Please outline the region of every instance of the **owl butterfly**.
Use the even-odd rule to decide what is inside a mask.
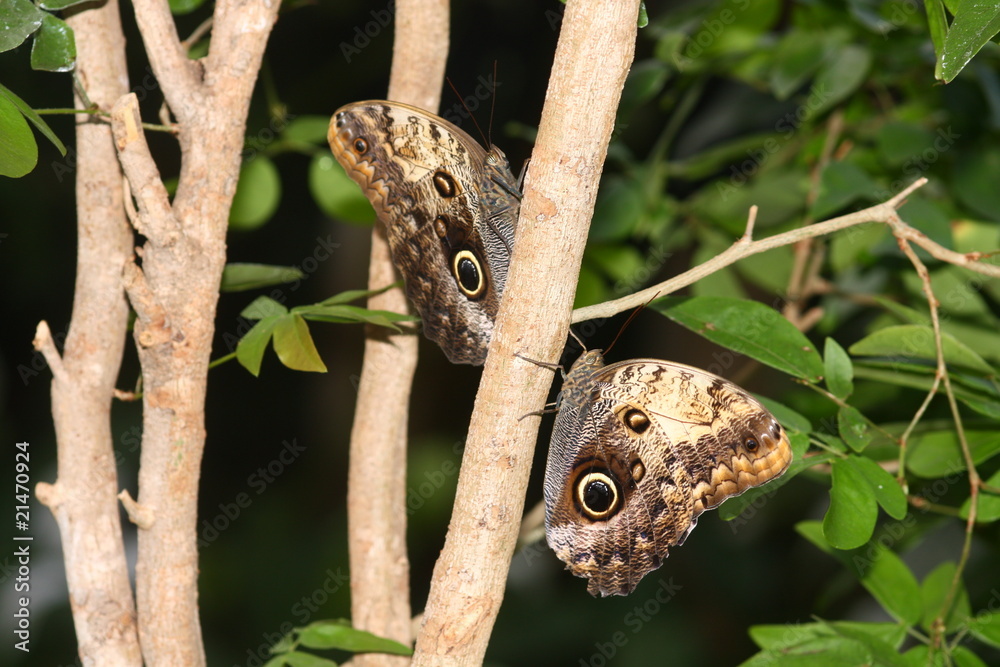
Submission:
[[[392,259],[405,280],[407,294],[421,316],[426,336],[437,343],[453,363],[482,364],[485,359],[510,262],[521,194],[504,155],[495,145],[487,151],[454,124],[413,106],[388,101],[367,101],[344,105],[334,115],[327,135],[333,154],[351,178],[359,184],[386,228]]]
[[[567,374],[560,395],[544,480],[547,542],[574,575],[589,579],[588,590],[592,595],[628,595],[645,575],[660,566],[670,547],[680,546],[696,524],[700,514],[745,491],[781,476],[793,458],[787,435],[774,417],[755,399],[730,381],[693,367],[654,359],[637,359],[606,365],[600,350],[583,353]]]

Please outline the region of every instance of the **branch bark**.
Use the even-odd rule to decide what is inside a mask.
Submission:
[[[40,323],[33,345],[43,353],[53,371],[52,406],[57,443],[58,475],[55,484],[39,483],[35,492],[40,501],[51,509],[59,526],[79,655],[82,665],[136,666],[141,664],[134,604],[125,555],[117,500],[118,484],[110,419],[111,403],[124,348],[129,311],[121,281],[122,268],[132,252],[133,237],[123,207],[122,179],[109,126],[85,116],[76,128],[76,174],[78,261],[72,317],[63,355],[60,359],[46,322]],[[67,20],[78,40],[77,69],[92,101],[106,108],[129,89],[118,0],[110,0],[98,8],[70,11]],[[77,97],[74,104],[81,109],[85,104]]]
[[[409,645],[412,638],[409,593],[409,564],[406,548],[406,466],[408,411],[412,381],[417,361],[417,338],[413,333],[388,335],[383,327],[367,327],[364,359],[351,437],[348,479],[348,529],[352,603],[352,625]],[[448,49],[449,10],[447,0],[399,0],[396,5],[396,30],[388,98],[431,110],[438,109]],[[378,289],[397,280],[383,226],[379,225],[373,230],[369,274],[369,288]],[[368,308],[405,312],[410,308],[401,289],[395,289],[368,299]],[[360,654],[351,663],[360,667],[406,665],[407,658],[376,654]]]
[[[147,666],[205,665],[197,603],[197,492],[205,437],[204,403],[219,284],[226,257],[225,242],[229,212],[239,175],[247,111],[264,50],[280,3],[267,0],[220,0],[216,3],[210,56],[201,62],[188,60],[164,0],[134,0],[136,17],[152,66],[166,98],[180,122],[181,169],[175,201],[169,202],[162,187],[150,186],[151,180],[160,180],[137,118],[135,95],[123,97],[111,115],[120,161],[138,202],[138,228],[152,232],[141,252],[142,264],[128,263],[125,274],[126,290],[137,315],[134,332],[143,373],[143,433],[138,502],[142,517],[136,573],[136,594],[142,652]]]
[[[517,538],[539,419],[522,417],[543,407],[552,378],[551,372],[514,355],[543,360],[556,360],[562,349],[597,189],[623,85],[634,54],[638,1],[605,0],[601,2],[568,1],[534,151],[527,175],[515,248],[498,321],[476,401],[458,484],[455,506],[445,546],[437,562],[413,665],[481,665],[502,598],[509,564]]]

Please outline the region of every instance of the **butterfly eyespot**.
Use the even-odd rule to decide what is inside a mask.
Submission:
[[[357,155],[363,155],[367,153],[369,149],[368,142],[364,138],[358,137],[353,141],[352,146],[354,150]]]
[[[583,474],[578,478],[575,489],[577,502],[586,517],[594,521],[610,519],[621,507],[621,500],[617,485],[614,480],[606,471],[593,471]]]
[[[624,414],[623,419],[626,426],[637,435],[644,433],[650,427],[650,421],[647,415],[642,411],[635,409],[631,409]]]
[[[636,483],[640,482],[645,475],[646,469],[642,461],[636,460],[632,465],[631,470],[631,474],[634,482]]]
[[[744,446],[748,452],[754,453],[760,447],[758,442],[755,438],[749,437],[744,442]]]
[[[439,239],[445,239],[448,234],[448,220],[443,214],[436,217],[434,224],[434,230]]]
[[[468,250],[461,250],[455,254],[452,263],[453,274],[462,293],[469,298],[477,298],[485,294],[486,281],[481,265],[475,254]]]
[[[436,190],[441,197],[448,198],[452,198],[459,194],[459,188],[457,183],[452,175],[445,171],[439,169],[433,176],[433,183]]]

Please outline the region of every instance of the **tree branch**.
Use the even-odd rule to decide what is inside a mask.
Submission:
[[[384,328],[368,327],[366,333],[364,360],[350,443],[348,498],[348,530],[351,577],[352,621],[354,626],[410,645],[412,637],[409,597],[409,564],[406,548],[406,465],[385,465],[385,461],[406,461],[408,412],[412,380],[417,361],[417,339],[415,334],[387,334]],[[399,0],[396,5],[396,30],[388,98],[431,110],[438,109],[448,47],[449,4],[444,0]],[[373,229],[368,286],[374,290],[397,280],[382,225]],[[368,308],[406,312],[409,306],[401,289],[394,289],[368,299]],[[358,655],[351,662],[359,667],[371,667],[409,664],[406,658],[375,654]]]
[[[134,603],[125,555],[116,496],[118,484],[110,417],[114,387],[123,353],[129,311],[121,283],[121,270],[132,251],[132,233],[125,218],[121,174],[109,125],[86,119],[77,124],[76,186],[78,238],[77,271],[72,317],[63,355],[60,359],[46,322],[40,323],[34,343],[53,368],[52,406],[57,442],[58,478],[54,484],[38,483],[36,497],[51,509],[59,527],[80,660],[83,665],[136,666],[141,664]],[[110,0],[99,7],[68,10],[67,19],[77,38],[77,71],[89,98],[106,109],[129,88],[118,2]],[[87,106],[79,97],[74,101],[77,109]]]
[[[670,294],[746,257],[807,239],[828,234],[864,223],[877,222],[889,225],[897,237],[904,238],[920,246],[935,258],[993,277],[1000,277],[1000,266],[979,261],[978,253],[963,254],[944,248],[900,219],[896,213],[910,193],[927,183],[927,178],[920,178],[891,199],[866,209],[753,242],[751,228],[728,249],[710,260],[666,281],[621,298],[574,310],[573,323],[599,318],[606,318],[640,306],[657,297]]]
[[[202,81],[200,65],[195,61],[190,60],[179,38],[168,3],[162,0],[132,0],[135,16],[153,72],[163,91],[164,97],[182,125],[194,119],[201,104]]]
[[[540,360],[556,359],[562,349],[596,193],[623,85],[634,54],[638,1],[605,0],[601,2],[568,1],[536,142],[527,176],[516,241],[505,293],[475,406],[460,474],[454,510],[446,542],[437,562],[413,665],[481,665],[503,595],[509,564],[517,538],[539,419],[519,419],[543,406],[553,377],[551,371],[517,357],[517,353]]]

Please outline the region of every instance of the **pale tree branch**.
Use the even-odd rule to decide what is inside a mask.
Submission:
[[[213,51],[226,54],[217,58],[218,67],[202,81],[199,64],[188,61],[165,0],[135,0],[136,17],[153,69],[180,124],[181,169],[173,204],[167,202],[151,156],[128,98],[119,103],[111,120],[120,151],[120,161],[138,205],[141,224],[150,233],[141,252],[142,266],[130,261],[125,267],[125,285],[138,317],[133,328],[143,375],[143,428],[138,501],[122,498],[138,526],[139,545],[136,569],[136,602],[143,659],[150,667],[206,664],[198,610],[197,505],[200,466],[205,442],[204,405],[219,284],[225,261],[225,238],[232,199],[238,182],[248,104],[279,4],[268,0],[220,0],[213,26]]]
[[[856,212],[755,241],[749,231],[726,250],[710,260],[666,281],[618,299],[574,310],[573,323],[600,318],[606,318],[640,306],[659,296],[668,295],[746,257],[807,239],[829,234],[860,224],[873,222],[887,224],[896,236],[913,242],[937,259],[993,277],[1000,277],[1000,266],[980,261],[980,253],[962,254],[943,247],[900,219],[896,213],[910,193],[927,183],[927,178],[920,178],[898,194],[884,202]]]
[[[406,461],[408,412],[412,380],[417,361],[417,338],[413,333],[389,334],[382,327],[369,327],[366,331],[365,352],[351,437],[348,479],[348,529],[351,582],[352,620],[354,626],[410,645],[412,637],[409,598],[409,564],[406,548],[406,465],[386,465],[386,461],[401,462]],[[395,6],[395,39],[388,98],[430,110],[438,109],[448,47],[449,10],[447,0],[399,0]],[[369,273],[369,288],[378,289],[397,280],[382,224],[373,229]],[[409,306],[401,289],[394,289],[370,298],[368,308],[406,312]],[[351,663],[359,667],[408,664],[407,658],[375,654],[357,655]]]
[[[168,4],[165,0],[133,0],[132,4],[150,65],[168,103],[181,124],[193,120],[200,106],[202,78],[200,64],[187,58],[187,53],[178,35],[175,23]]]
[[[481,665],[503,595],[509,566],[518,534],[539,419],[522,417],[543,407],[552,379],[552,372],[515,355],[542,360],[555,360],[562,350],[594,202],[623,85],[634,54],[638,2],[570,0],[567,4],[534,151],[528,171],[509,276],[469,430],[449,532],[436,565],[413,665]]]
[[[142,664],[136,624],[136,614],[125,555],[117,497],[118,485],[110,412],[127,330],[128,308],[121,282],[122,268],[132,251],[132,233],[125,216],[121,174],[109,125],[87,119],[78,122],[76,132],[76,184],[78,241],[77,268],[72,317],[63,355],[60,359],[47,324],[41,322],[34,342],[53,368],[52,407],[57,443],[57,482],[37,484],[37,498],[51,509],[59,528],[80,661],[83,665],[134,666]],[[67,21],[76,34],[78,74],[91,100],[106,109],[129,88],[118,2],[110,0],[95,8],[68,10]],[[83,109],[86,103],[77,97],[74,105]]]

